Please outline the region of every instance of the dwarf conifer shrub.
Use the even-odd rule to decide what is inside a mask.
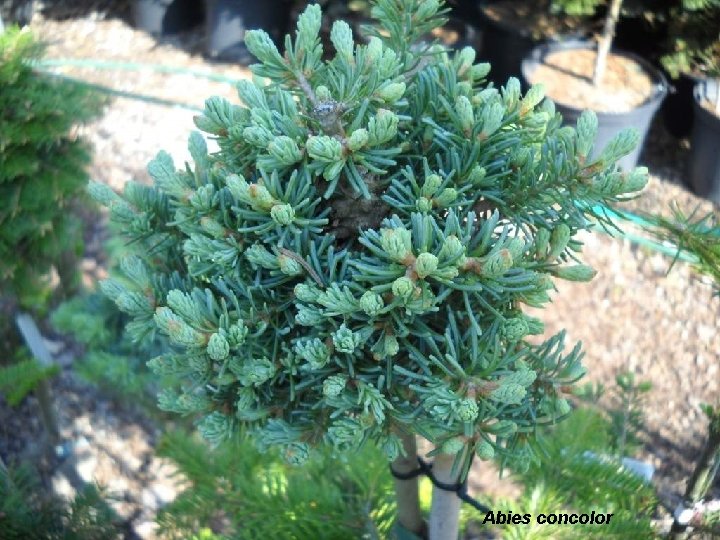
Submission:
[[[488,64],[475,64],[472,49],[451,53],[438,46],[413,43],[444,20],[438,0],[376,0],[371,11],[379,23],[368,44],[356,44],[346,22],[333,23],[333,56],[325,62],[319,38],[321,8],[311,4],[299,18],[295,38],[287,37],[282,56],[264,31],[248,32],[247,45],[260,62],[251,68],[257,78],[239,83],[240,105],[213,96],[195,125],[218,143],[219,151],[209,154],[203,135],[192,132],[188,145],[195,164],[179,169],[163,151],[149,165],[152,187],[129,182],[122,196],[97,183],[90,190],[140,250],[121,264],[126,278],[104,281],[103,291],[133,318],[127,329],[138,341],[159,333],[169,339],[169,350],[148,362],[159,376],[175,375],[177,381],[158,396],[161,409],[199,417],[199,430],[216,445],[240,428],[254,438],[260,448],[280,447],[289,462],[302,463],[317,444],[328,444],[338,453],[353,452],[368,442],[381,448],[390,462],[413,450],[415,433],[434,443],[437,470],[454,465],[454,477],[465,475],[473,454],[487,460],[496,455],[522,468],[530,463],[535,426],[556,421],[571,411],[565,394],[584,373],[579,345],[566,352],[562,333],[542,341],[527,337],[544,333],[542,321],[523,312],[525,306],[541,307],[549,301],[555,278],[588,281],[596,272],[579,261],[581,246],[575,235],[596,220],[608,223],[596,204],[610,204],[638,191],[646,184],[646,169],[622,173],[614,163],[638,141],[633,131],[622,132],[594,159],[589,159],[598,122],[592,113],[583,114],[575,128],[565,127],[538,85],[523,96],[516,78],[500,89],[485,86]]]
[[[70,211],[74,200],[83,195],[88,176],[85,169],[89,161],[88,146],[74,133],[74,127],[97,116],[100,110],[100,99],[82,85],[36,72],[31,64],[42,55],[42,47],[29,32],[10,28],[0,34],[0,164],[0,290],[26,304],[32,304],[41,288],[42,278],[54,264],[60,264],[61,254],[78,250],[82,240],[79,224]]]

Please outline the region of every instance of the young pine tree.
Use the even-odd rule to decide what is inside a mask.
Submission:
[[[189,146],[195,164],[179,170],[164,151],[148,166],[155,185],[128,184],[122,196],[97,183],[90,188],[140,250],[122,263],[126,279],[104,281],[103,290],[133,319],[128,328],[138,341],[158,333],[168,336],[172,348],[149,363],[160,376],[175,375],[178,382],[158,396],[161,409],[199,416],[199,431],[215,445],[242,429],[262,448],[281,447],[288,461],[301,464],[316,445],[327,444],[339,453],[353,453],[367,443],[379,446],[399,473],[414,469],[416,434],[434,444],[434,475],[448,484],[465,479],[473,455],[485,460],[497,455],[521,468],[532,461],[531,443],[537,425],[557,421],[571,410],[565,395],[584,372],[579,346],[565,354],[562,333],[538,344],[525,338],[543,332],[543,322],[522,312],[525,305],[540,307],[549,301],[554,278],[587,281],[596,273],[577,259],[582,244],[573,237],[593,220],[608,221],[594,209],[640,190],[646,184],[646,169],[622,173],[614,163],[636,143],[636,134],[623,131],[596,159],[588,160],[597,126],[593,114],[582,115],[576,129],[565,127],[537,86],[521,97],[519,82],[512,78],[502,90],[484,85],[489,66],[475,63],[471,48],[453,53],[417,40],[444,20],[438,0],[376,0],[371,10],[378,24],[367,44],[356,44],[346,22],[334,22],[331,36],[334,52],[326,62],[319,38],[321,8],[311,4],[299,18],[295,38],[287,37],[282,56],[264,31],[248,32],[247,45],[260,62],[251,68],[257,78],[237,85],[242,105],[211,97],[195,124],[218,143],[219,152],[209,154],[202,134],[191,133]],[[456,538],[459,501],[454,493],[435,489],[430,520],[430,538]],[[417,479],[396,481],[399,523],[419,534],[424,526],[417,503]]]

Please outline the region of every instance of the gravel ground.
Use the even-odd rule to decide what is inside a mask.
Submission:
[[[580,339],[584,343],[590,380],[612,386],[616,374],[628,369],[654,385],[647,402],[645,444],[641,455],[658,469],[654,480],[668,500],[683,490],[683,483],[703,443],[706,427],[697,405],[717,399],[720,388],[720,351],[717,320],[720,298],[712,297],[711,284],[680,264],[667,275],[670,259],[624,240],[597,234],[585,236],[585,260],[600,271],[591,284],[561,283],[552,305],[542,313],[550,334],[565,328],[571,344]],[[152,518],[155,508],[173,497],[176,487],[167,477],[165,464],[155,462],[151,454],[156,434],[130,414],[108,402],[73,379],[69,366],[55,387],[67,409],[61,419],[64,431],[91,453],[93,466],[86,466],[87,477],[107,482],[124,498],[118,509],[128,519],[129,527],[143,538],[152,538]],[[80,58],[161,64],[206,71],[236,79],[249,75],[240,67],[210,63],[201,56],[202,33],[198,30],[161,42],[129,27],[124,3],[98,0],[90,7],[66,9],[64,2],[46,3],[46,13],[37,13],[31,26],[50,42],[48,58]],[[81,129],[95,146],[92,177],[119,190],[130,179],[148,181],[145,165],[161,148],[170,152],[179,164],[189,158],[186,148],[187,135],[193,127],[191,110],[116,97],[100,120]],[[684,209],[712,210],[713,206],[694,197],[681,186],[688,155],[688,142],[676,142],[657,121],[652,128],[642,161],[650,167],[651,181],[643,196],[627,205],[627,209],[662,212],[675,200]],[[200,108],[205,98],[216,94],[236,99],[232,85],[179,74],[66,67],[54,69],[57,73],[80,78],[118,90],[148,95]],[[84,265],[87,285],[105,274],[99,247],[103,224],[94,227]],[[495,493],[507,492],[508,487],[486,471],[472,476],[471,488]],[[15,455],[32,436],[32,424],[27,424],[27,436],[14,433],[16,444],[0,443],[0,452]],[[0,401],[0,420],[8,417],[6,408]],[[0,440],[13,432],[9,425]]]

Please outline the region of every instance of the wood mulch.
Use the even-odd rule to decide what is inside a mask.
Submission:
[[[644,103],[654,92],[653,82],[638,63],[628,57],[611,53],[607,58],[606,70],[599,85],[593,84],[593,74],[597,55],[596,51],[588,49],[571,49],[550,53],[543,62],[538,64],[532,75],[532,83],[543,83],[547,96],[558,103],[580,109],[588,108],[597,112],[614,113],[627,112]]]

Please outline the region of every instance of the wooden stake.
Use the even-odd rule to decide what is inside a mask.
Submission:
[[[622,0],[612,0],[605,21],[603,32],[598,45],[597,55],[593,78],[593,84],[596,86],[600,85],[604,76],[607,62],[607,58],[610,51],[615,34],[616,25],[620,15]]]
[[[16,316],[16,324],[25,342],[40,365],[45,368],[53,367],[54,363],[53,360],[32,317],[27,314],[21,313]],[[37,385],[34,391],[41,409],[41,417],[47,433],[50,449],[52,450],[59,441],[59,430],[49,384],[46,379],[42,379]]]
[[[416,477],[406,480],[394,478],[395,489],[397,504],[398,522],[406,530],[424,538],[426,531],[426,525],[420,510],[418,487],[418,478]],[[397,432],[402,442],[406,455],[398,457],[392,464],[392,469],[398,473],[410,473],[418,468],[416,439],[413,434]]]
[[[461,501],[456,492],[448,491],[433,487],[432,502],[429,527],[430,531],[429,540],[457,540],[459,531],[459,516]],[[444,484],[457,484],[460,470],[453,472],[452,467],[456,456],[448,454],[440,454],[435,457],[432,470],[436,480]]]

